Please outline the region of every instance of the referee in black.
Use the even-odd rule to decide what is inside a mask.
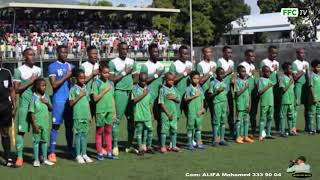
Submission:
[[[2,67],[2,57],[0,57],[0,131],[2,144],[4,151],[4,158],[6,162],[6,166],[13,166],[13,162],[11,158],[11,149],[10,140],[9,129],[11,126],[12,122],[12,118],[13,118],[15,114],[16,104],[15,92],[13,87],[12,78],[11,72],[7,69]]]

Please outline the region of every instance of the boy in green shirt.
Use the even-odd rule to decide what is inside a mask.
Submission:
[[[225,124],[227,120],[227,115],[229,112],[229,108],[227,98],[227,82],[224,81],[225,72],[222,67],[218,67],[216,71],[217,78],[211,82],[209,90],[209,97],[213,102],[214,105],[212,115],[213,113],[213,118],[212,122],[213,126],[213,146],[217,146],[218,144],[224,146],[229,145],[225,142],[224,138],[225,132]],[[218,133],[220,136],[220,142],[218,142]]]
[[[75,136],[76,156],[76,160],[79,164],[88,163],[92,162],[91,158],[87,154],[87,143],[89,128],[90,121],[92,121],[91,117],[90,108],[90,98],[89,93],[84,83],[85,81],[85,74],[83,70],[79,69],[74,69],[73,74],[76,79],[76,84],[70,89],[70,93],[69,98],[70,106],[73,107],[73,118],[74,120],[73,129]]]
[[[290,135],[294,134],[293,133],[293,128],[294,108],[295,101],[294,86],[294,81],[292,75],[292,67],[291,63],[287,62],[284,62],[282,66],[284,73],[281,77],[280,80],[280,87],[282,94],[281,102],[280,121],[280,125],[279,123],[280,128],[280,132],[282,137],[286,137],[287,136],[285,132],[285,120],[287,117],[288,125],[288,130]]]
[[[102,63],[99,68],[100,77],[95,79],[93,83],[93,99],[96,105],[96,112],[95,116],[96,124],[96,147],[98,155],[98,160],[104,160],[104,155],[109,159],[113,159],[117,161],[118,157],[112,155],[112,139],[111,135],[112,127],[113,123],[116,122],[117,117],[116,114],[114,95],[114,86],[113,82],[109,80],[109,70],[106,65]],[[106,151],[102,147],[102,137],[103,133],[106,147]]]
[[[268,139],[274,139],[271,135],[271,128],[272,124],[274,107],[273,94],[273,88],[272,90],[273,85],[272,81],[269,78],[271,74],[271,71],[269,67],[265,65],[265,66],[262,67],[262,77],[260,77],[258,87],[258,91],[260,95],[260,112],[259,133],[259,141],[263,141],[264,140],[263,133],[266,125],[266,134]]]
[[[200,149],[204,149],[204,147],[200,142],[201,138],[201,134],[203,117],[204,111],[205,113],[204,106],[204,93],[199,83],[200,79],[200,75],[199,72],[193,71],[190,73],[191,84],[187,87],[186,92],[184,99],[185,102],[188,103],[188,115],[187,126],[188,148],[190,150],[194,150],[193,141],[192,143],[193,138],[193,134],[195,130],[196,147]]]
[[[170,133],[172,145],[172,149],[171,150],[175,152],[180,152],[180,149],[176,146],[177,136],[177,122],[179,111],[177,104],[179,104],[180,100],[180,96],[179,92],[174,86],[174,81],[175,75],[169,72],[165,74],[165,83],[159,92],[159,102],[161,109],[161,150],[162,154],[167,152],[166,141],[166,136]]]
[[[320,133],[320,62],[317,58],[316,60],[313,60],[311,64],[313,69],[313,71],[311,75],[310,83],[311,99],[311,106],[309,114],[309,122],[308,124],[309,134],[315,134],[315,132]],[[316,114],[316,123],[317,125],[315,130],[314,126],[314,114]]]
[[[52,109],[52,105],[51,104],[50,99],[46,93],[45,95],[46,83],[44,79],[37,79],[34,83],[34,92],[32,100],[29,107],[29,112],[31,115],[31,122],[33,129],[33,143],[34,157],[34,161],[33,165],[34,167],[38,167],[40,166],[39,155],[39,145],[41,141],[41,147],[43,158],[43,163],[47,165],[54,165],[54,163],[47,160],[47,144],[49,136],[48,131],[49,133],[49,113]]]
[[[241,65],[240,64],[237,69],[239,76],[236,81],[235,87],[236,105],[237,115],[238,119],[236,122],[236,143],[241,144],[245,142],[253,143],[254,141],[248,136],[249,122],[249,118],[250,120],[249,114],[251,107],[251,99],[249,89],[249,82],[245,67]]]
[[[153,115],[151,97],[148,86],[147,87],[148,74],[143,72],[139,74],[139,82],[138,84],[134,86],[132,93],[132,98],[134,105],[134,112],[135,130],[137,139],[138,149],[139,150],[138,154],[139,156],[143,156],[144,155],[144,151],[142,148],[142,135],[145,128],[147,131],[147,153],[154,154],[154,152],[152,148],[152,142],[153,132],[152,123]]]

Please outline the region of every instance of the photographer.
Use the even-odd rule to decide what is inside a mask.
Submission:
[[[290,173],[300,173],[298,172],[310,173],[310,166],[309,164],[305,164],[306,160],[307,159],[303,156],[299,156],[296,160],[291,160],[288,169],[287,167],[287,172]]]

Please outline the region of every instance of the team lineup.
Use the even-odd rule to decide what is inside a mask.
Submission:
[[[228,46],[223,47],[223,56],[216,61],[212,61],[212,51],[209,46],[202,49],[203,59],[197,63],[190,61],[189,48],[183,45],[179,48],[179,59],[172,63],[168,71],[159,60],[159,49],[156,43],[148,46],[149,60],[141,65],[139,70],[135,61],[127,57],[128,45],[122,41],[119,45],[119,57],[107,62],[98,62],[98,52],[95,46],[87,47],[88,60],[77,67],[67,62],[68,48],[60,45],[57,49],[57,60],[50,64],[48,69],[49,81],[53,89],[52,98],[46,94],[46,82],[43,77],[41,68],[34,65],[35,55],[33,49],[26,49],[23,54],[26,63],[16,69],[12,78],[10,71],[4,68],[0,69],[1,76],[0,127],[6,165],[18,167],[23,166],[24,137],[31,129],[34,158],[33,166],[39,167],[41,163],[48,165],[53,165],[58,162],[55,148],[60,131],[60,126],[64,124],[68,151],[79,164],[94,162],[87,154],[88,134],[90,130],[90,123],[95,123],[95,142],[98,160],[110,159],[119,160],[119,134],[121,122],[126,116],[128,136],[125,151],[135,153],[139,156],[156,153],[153,142],[153,132],[157,131],[157,144],[161,153],[182,151],[177,145],[177,128],[185,128],[187,136],[187,145],[186,149],[192,151],[206,148],[202,140],[202,125],[205,114],[210,113],[212,128],[212,140],[211,147],[228,146],[227,140],[234,140],[236,144],[255,143],[254,137],[261,142],[267,139],[274,139],[276,134],[284,138],[298,135],[296,126],[298,109],[304,103],[305,131],[312,135],[320,132],[320,61],[316,59],[311,62],[311,67],[305,59],[305,51],[302,47],[296,50],[297,59],[292,62],[285,62],[281,65],[276,61],[278,50],[276,46],[269,46],[267,58],[259,62],[259,68],[255,67],[256,60],[254,51],[249,49],[244,52],[245,60],[236,67],[232,57],[232,48]],[[12,123],[12,118],[16,119],[16,136],[11,138],[15,139],[16,151],[15,163],[11,155],[9,129]],[[183,113],[187,119],[186,127],[178,127],[178,122]],[[228,125],[231,137],[225,138],[226,124]],[[153,120],[157,121],[157,127],[153,127]],[[272,132],[272,124],[275,124],[275,132]],[[133,147],[136,138],[137,148]]]

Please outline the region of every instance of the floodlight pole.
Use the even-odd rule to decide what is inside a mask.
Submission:
[[[13,34],[15,33],[15,29],[16,19],[16,12],[14,8],[13,11],[14,15],[13,20],[13,24],[12,28]]]
[[[192,0],[189,0],[189,5],[190,9],[189,7],[190,13],[189,12],[190,16],[190,49],[191,53],[190,55],[191,59],[189,60],[193,61],[193,34],[192,30],[193,32],[192,23],[193,25],[192,18]]]

